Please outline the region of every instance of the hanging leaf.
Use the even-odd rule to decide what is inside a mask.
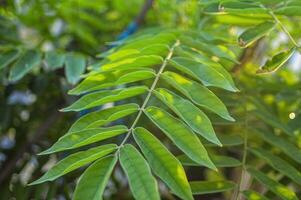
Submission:
[[[149,167],[147,163],[139,152],[131,145],[126,145],[120,149],[120,163],[128,178],[130,187],[133,194],[134,198],[138,200],[142,199],[147,200],[159,200],[160,198],[156,181],[152,175]]]
[[[238,39],[240,46],[245,47],[247,47],[254,43],[254,42],[268,34],[275,28],[276,24],[273,22],[268,21],[257,25],[254,27],[249,28],[242,33],[239,37]]]
[[[157,107],[150,106],[145,110],[145,114],[165,133],[173,142],[176,145],[186,154],[193,160],[199,164],[206,166],[212,169],[216,170],[216,168],[210,159],[206,150],[196,135],[192,132],[190,128],[186,126],[183,122],[175,118],[167,112]]]
[[[172,92],[166,89],[160,88],[161,89],[156,89],[155,92],[156,96],[162,101],[172,110],[183,120],[185,121],[187,125],[188,125],[197,133],[201,135],[211,142],[221,146],[221,144],[214,131],[210,121],[208,117],[199,109],[195,106],[189,101],[184,99]]]
[[[26,51],[21,55],[17,61],[12,67],[10,71],[9,80],[14,82],[19,80],[24,76],[31,70],[35,67],[39,66],[42,58],[40,52],[39,52],[35,50],[29,50],[27,51]]]
[[[184,170],[180,162],[168,151],[165,146],[147,130],[139,127],[134,130],[134,138],[137,143],[141,149],[149,164],[154,173],[161,178],[176,195],[185,200],[193,200],[191,190]]]
[[[40,155],[44,155],[62,151],[72,149],[79,147],[96,142],[109,138],[125,133],[128,130],[126,126],[118,125],[107,128],[98,128],[88,129],[81,131],[77,132],[73,132],[62,137],[48,149],[38,154]]]
[[[199,62],[194,61],[190,59],[179,57],[177,57],[170,60],[170,64],[180,71],[189,75],[194,78],[198,79],[199,80],[206,86],[213,86],[225,89],[231,91],[235,92],[239,90],[238,89],[232,85],[232,81],[228,80],[224,75],[220,73],[213,67],[205,65]]]
[[[60,161],[42,176],[42,177],[35,181],[30,184],[31,185],[39,184],[47,181],[51,181],[67,173],[85,165],[95,160],[107,155],[117,149],[117,145],[113,144],[108,144],[106,145],[105,145],[89,149],[89,150],[77,152],[67,157]]]
[[[290,58],[293,54],[295,50],[295,48],[291,48],[293,49],[276,54],[278,55],[273,56],[271,60],[269,60],[259,69],[258,69],[256,73],[260,74],[271,73],[276,71],[286,63]]]
[[[147,69],[143,69],[145,70],[141,70],[137,71],[138,70],[130,71],[126,70],[122,71],[104,72],[97,73],[94,75],[88,77],[73,89],[68,92],[68,93],[73,95],[77,95],[97,90],[101,89],[120,85],[134,82],[147,79],[152,78],[155,76],[155,72],[153,70]]]
[[[70,106],[63,109],[61,111],[65,112],[72,111],[79,111],[83,110],[97,106],[103,105],[103,104],[117,101],[136,96],[144,93],[148,90],[147,87],[143,86],[137,86],[135,87],[131,87],[122,89],[110,90],[101,91],[88,94],[82,97]]]
[[[68,133],[77,132],[85,129],[96,128],[109,123],[116,120],[134,113],[138,111],[139,107],[137,104],[124,104],[126,105],[121,105],[109,108],[94,112],[89,113],[83,116],[74,123],[69,130]]]
[[[66,55],[65,62],[65,74],[67,79],[70,84],[75,84],[80,80],[80,76],[84,73],[86,64],[85,57],[79,54],[75,53],[70,53]]]
[[[105,187],[107,184],[111,174],[117,161],[117,157],[115,156],[109,156],[98,160],[94,163],[88,168],[85,171],[79,179],[79,183],[78,181],[73,197],[73,200],[80,200],[84,199],[95,200],[100,200],[104,199],[102,198],[104,191]]]
[[[198,83],[194,81],[188,79],[184,77],[173,72],[164,72],[161,76],[164,80],[168,82],[171,86],[178,90],[182,93],[194,103],[207,109],[217,114],[223,118],[231,121],[235,121],[234,120],[230,115],[226,107],[223,103],[215,94],[205,87]]]

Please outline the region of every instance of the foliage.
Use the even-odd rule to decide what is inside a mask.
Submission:
[[[296,112],[300,106],[300,73],[296,73],[288,67],[300,50],[298,43],[300,31],[292,29],[300,25],[300,16],[301,5],[298,1],[262,0],[251,1],[245,0],[221,0],[181,2],[179,6],[176,1],[170,1],[166,9],[171,11],[161,14],[167,21],[154,20],[155,13],[161,11],[155,6],[166,5],[166,1],[157,1],[145,24],[162,26],[148,27],[125,39],[114,42],[112,48],[98,55],[98,59],[91,59],[88,70],[84,75],[87,57],[82,55],[86,50],[86,45],[92,45],[97,43],[72,28],[81,22],[69,22],[68,11],[65,19],[70,27],[69,34],[82,38],[78,44],[84,43],[77,51],[81,53],[53,51],[45,53],[35,49],[28,49],[19,55],[19,49],[7,48],[11,41],[4,45],[0,68],[9,69],[10,81],[19,81],[33,68],[45,61],[54,71],[59,66],[65,65],[65,75],[70,84],[76,84],[82,76],[83,80],[68,92],[76,100],[60,111],[88,113],[80,116],[66,132],[49,148],[39,153],[39,155],[67,152],[62,160],[58,162],[41,177],[29,184],[33,188],[44,182],[51,181],[72,171],[78,171],[82,174],[67,198],[80,199],[86,198],[93,199],[174,199],[173,194],[181,199],[196,199],[200,196],[209,199],[217,198],[222,199],[272,199],[295,200],[301,196],[301,180],[300,113]],[[87,5],[94,9],[100,9],[93,5],[109,6],[109,2],[90,5],[78,0],[80,9],[85,10]],[[125,177],[131,193],[125,192],[118,194]],[[105,187],[114,184],[118,191],[106,194]],[[81,19],[91,21],[97,28],[95,20],[96,15]],[[49,1],[54,9],[63,9],[60,4]],[[277,41],[282,34],[286,37],[286,41]],[[99,30],[95,27],[90,34],[94,34]],[[123,3],[117,2],[115,10]],[[176,23],[171,16],[178,16]],[[123,178],[118,178],[117,173],[121,173]],[[34,18],[28,21],[34,23]]]

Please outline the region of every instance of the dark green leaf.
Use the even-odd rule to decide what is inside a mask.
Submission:
[[[65,54],[62,53],[57,51],[50,51],[45,53],[45,62],[46,62],[48,67],[50,70],[54,70],[58,68],[62,67],[65,61],[65,56],[66,58]]]
[[[154,173],[161,178],[176,195],[185,200],[193,200],[191,190],[184,170],[181,164],[166,148],[158,139],[153,136],[150,132],[143,128],[136,128],[134,131],[134,136],[135,140],[141,149]]]
[[[192,193],[195,195],[206,194],[223,192],[227,191],[232,190],[236,187],[236,184],[230,181],[224,181],[220,180],[222,181],[195,181],[189,182],[192,190]]]
[[[19,50],[12,50],[4,52],[0,55],[0,70],[4,68],[10,64],[14,61],[16,60],[19,55]]]
[[[102,200],[102,198],[104,191],[106,185],[115,166],[117,161],[117,157],[115,156],[109,156],[104,158],[100,159],[94,163],[88,168],[86,170],[79,179],[79,183],[78,181],[73,197],[73,200],[81,200],[85,199],[94,200]]]
[[[120,149],[120,163],[128,178],[130,187],[132,192],[135,199],[140,200],[140,199],[147,200],[159,200],[160,196],[158,190],[157,183],[155,179],[152,175],[149,167],[147,163],[143,157],[136,148],[131,145],[126,145]]]
[[[86,64],[85,57],[79,54],[73,53],[68,53],[65,59],[65,74],[67,79],[69,83],[73,84],[77,83],[80,79],[80,76],[84,73]]]

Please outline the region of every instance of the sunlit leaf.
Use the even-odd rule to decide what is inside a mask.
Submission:
[[[85,165],[95,160],[107,155],[117,149],[117,145],[113,144],[107,144],[109,145],[98,146],[100,147],[95,147],[85,151],[81,151],[73,154],[67,157],[60,161],[55,165],[40,178],[37,180],[31,183],[30,185],[39,184],[47,181],[51,181],[67,173]]]
[[[133,194],[134,198],[138,200],[142,199],[147,200],[159,200],[160,198],[156,181],[152,175],[149,167],[147,163],[141,154],[131,145],[126,145],[120,149],[120,161],[121,165],[125,172],[128,178],[130,187]]]
[[[102,198],[104,191],[105,187],[107,184],[110,176],[112,172],[117,161],[117,157],[115,156],[109,156],[104,158],[100,159],[95,162],[89,167],[88,167],[79,179],[79,182],[78,182],[74,192],[73,199],[74,200],[90,199],[91,200],[102,200]]]
[[[247,191],[243,191],[243,195],[245,196],[247,200],[270,200],[257,192],[250,190],[245,190]]]
[[[147,87],[143,86],[137,86],[135,87],[131,87],[122,89],[110,90],[101,91],[88,94],[82,97],[70,106],[63,109],[61,111],[65,112],[70,111],[79,111],[83,110],[108,103],[117,101],[136,96],[144,93],[147,91]]]
[[[166,148],[158,139],[153,136],[150,132],[143,128],[136,128],[134,131],[134,136],[135,140],[138,144],[147,160],[151,168],[157,176],[159,176],[176,195],[185,200],[193,200],[192,193],[184,170],[181,164]]]
[[[194,81],[188,79],[184,77],[173,72],[165,72],[160,76],[165,80],[169,83],[169,84],[182,93],[194,103],[207,109],[217,114],[223,118],[231,121],[235,121],[234,120],[230,115],[226,107],[223,103],[215,94],[205,87],[198,83]]]
[[[118,125],[117,126],[113,126],[108,128],[95,128],[83,130],[84,131],[73,132],[62,137],[48,149],[40,153],[39,155],[42,155],[49,154],[66,150],[73,149],[79,147],[96,142],[109,138],[119,135],[128,131],[127,126]]]
[[[139,107],[137,104],[124,104],[126,105],[122,105],[116,106],[98,111],[89,113],[83,116],[76,121],[71,127],[68,132],[68,133],[77,132],[86,129],[95,128],[104,125],[108,124],[108,123],[137,112]]]
[[[181,150],[193,160],[198,163],[213,169],[217,169],[216,168],[210,159],[206,150],[196,135],[192,131],[189,127],[179,120],[167,112],[157,107],[150,106],[144,111],[148,117],[172,140],[174,144],[178,146]]]
[[[233,87],[232,82],[229,80],[221,73],[213,67],[185,58],[178,57],[176,58],[171,59],[170,64],[176,68],[177,69],[199,80],[206,86],[213,86],[225,89],[231,91],[238,91],[237,88]]]
[[[155,92],[156,96],[161,100],[171,109],[183,120],[185,121],[187,125],[188,125],[197,133],[201,135],[210,141],[221,146],[221,144],[219,140],[216,136],[210,121],[209,119],[200,109],[195,106],[189,101],[185,99],[166,89],[160,88],[161,89],[156,89]]]

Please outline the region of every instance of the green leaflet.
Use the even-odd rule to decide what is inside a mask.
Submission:
[[[155,65],[161,64],[163,61],[162,57],[154,55],[150,55],[148,56],[142,56],[130,58],[127,58],[103,65],[100,67],[101,71],[124,70],[135,69],[140,69],[149,68]]]
[[[132,104],[128,104],[116,106],[98,111],[89,113],[83,116],[76,121],[71,127],[68,132],[68,134],[72,133],[73,132],[77,132],[86,129],[95,128],[104,125],[108,124],[108,123],[116,120],[129,115],[138,111],[139,107],[137,104],[131,103]]]
[[[300,185],[301,185],[301,173],[293,166],[286,161],[275,155],[263,149],[257,148],[253,148],[249,150],[251,151],[251,152],[260,158],[263,159],[269,163],[273,168],[277,170],[281,173],[292,179],[294,181]]]
[[[245,196],[247,200],[270,200],[257,192],[250,190],[245,190],[247,191],[243,191],[243,195]]]
[[[60,161],[42,176],[42,177],[35,181],[30,184],[31,185],[39,184],[47,181],[51,181],[67,173],[85,165],[95,160],[107,155],[117,149],[117,145],[113,144],[109,144],[105,145],[89,149],[89,150],[77,152],[67,157]]]
[[[151,55],[158,55],[163,56],[167,54],[169,50],[169,46],[168,45],[160,44],[149,44],[151,45],[147,45],[142,48],[138,49],[124,49],[118,50],[115,52],[114,52],[106,57],[109,61],[115,61],[120,59],[125,58],[136,56]]]
[[[298,200],[298,199],[295,193],[287,187],[274,180],[270,178],[262,172],[257,170],[253,168],[248,168],[248,172],[260,182],[266,186],[264,187],[266,187],[276,195],[282,199],[285,200]]]
[[[190,59],[180,57],[176,57],[171,59],[169,63],[174,67],[180,71],[189,75],[199,80],[206,86],[213,86],[225,89],[231,91],[235,92],[239,90],[235,87],[233,87],[232,82],[226,77],[221,73],[213,67],[207,65]]]
[[[131,145],[126,145],[120,149],[120,153],[119,160],[120,158],[120,163],[127,176],[131,190],[135,199],[140,200],[140,199],[147,200],[159,200],[160,196],[158,190],[157,183],[155,179],[151,173],[151,171],[147,163],[143,157],[135,147]]]
[[[20,53],[19,50],[15,49],[13,50],[7,51],[2,53],[0,56],[0,70],[6,67],[14,61],[16,60]]]
[[[295,50],[295,48],[291,48],[290,50],[279,53],[273,56],[272,59],[268,60],[261,68],[256,71],[256,73],[261,74],[274,72],[276,71],[282,66],[286,63],[293,54]]]
[[[145,70],[123,71],[118,71],[102,72],[94,74],[89,76],[83,81],[79,84],[73,89],[68,92],[68,94],[75,95],[77,95],[97,90],[101,89],[115,86],[119,85],[138,81],[147,79],[152,78],[155,76],[155,72],[153,70],[147,69],[143,69]]]
[[[67,79],[69,83],[73,84],[77,83],[80,79],[80,76],[84,73],[85,69],[85,65],[86,65],[85,61],[85,57],[79,54],[74,53],[70,53],[66,55],[65,62],[65,74]]]
[[[26,74],[35,67],[37,67],[41,62],[42,57],[40,52],[39,52],[35,50],[30,50],[26,51],[21,55],[17,61],[12,67],[10,71],[9,78],[10,81],[17,81],[19,80]]]
[[[241,136],[233,135],[222,135],[222,133],[219,137],[220,140],[223,146],[235,146],[244,144],[243,138],[239,137]]]
[[[145,109],[145,113],[172,141],[177,146],[186,154],[193,160],[199,164],[203,165],[212,169],[216,170],[216,168],[210,159],[206,150],[202,144],[197,136],[192,132],[190,128],[185,125],[182,121],[175,118],[167,112],[157,107],[151,106]]]
[[[184,77],[173,72],[166,71],[160,76],[166,81],[173,87],[178,90],[182,93],[194,103],[207,109],[217,114],[223,118],[231,121],[235,121],[230,115],[226,107],[223,103],[215,94],[205,87],[198,83],[194,81],[188,79]]]
[[[284,153],[297,162],[301,164],[301,150],[292,143],[288,141],[284,138],[279,136],[274,135],[273,133],[269,133],[268,131],[263,132],[263,131],[252,129],[251,131],[253,132],[262,138],[267,142],[282,150]]]
[[[74,192],[73,199],[74,200],[81,200],[85,199],[94,200],[102,200],[103,193],[112,172],[117,161],[117,156],[107,156],[107,157],[100,159],[95,162],[85,170],[85,171],[80,177]]]
[[[89,94],[86,95],[82,97],[70,106],[63,109],[61,111],[65,112],[70,111],[79,111],[97,106],[103,105],[103,104],[117,101],[136,96],[144,93],[149,89],[145,86],[135,86],[137,87],[132,87],[113,90],[109,90],[96,92]]]
[[[206,194],[223,192],[231,190],[235,188],[236,186],[236,184],[234,182],[230,181],[226,181],[220,180],[222,181],[195,181],[189,182],[191,187],[192,193],[195,195]]]
[[[211,142],[221,146],[221,144],[214,131],[210,121],[208,117],[198,108],[189,101],[185,99],[166,89],[161,88],[155,90],[155,95],[162,101],[172,110],[183,120],[197,133],[201,135]]]
[[[246,30],[240,35],[238,39],[240,46],[244,47],[248,47],[249,46],[259,39],[270,33],[275,27],[277,25],[273,22],[269,21],[267,21],[250,28]]]
[[[190,47],[198,50],[208,55],[209,57],[214,56],[220,59],[225,59],[232,62],[237,63],[239,63],[238,62],[234,53],[228,48],[224,46],[220,45],[213,44],[200,42],[200,41],[190,37],[184,36],[182,36],[181,39],[181,43],[186,45]]]
[[[241,165],[241,163],[240,161],[236,159],[231,157],[225,156],[212,155],[211,157],[212,161],[217,168],[233,167],[237,167]],[[201,166],[195,162],[185,155],[180,155],[176,157],[178,158],[178,160],[183,164],[181,165],[188,166]]]
[[[193,200],[191,191],[184,169],[181,164],[168,150],[164,145],[147,130],[139,127],[134,130],[134,138],[137,143],[141,149],[149,164],[151,168],[157,176],[159,176],[176,195],[185,200]]]
[[[47,64],[48,68],[52,70],[62,67],[64,64],[66,56],[64,53],[56,51],[50,51],[45,53],[45,61]]]
[[[122,125],[116,125],[118,126],[114,126],[107,128],[99,128],[87,129],[82,131],[74,132],[67,134],[62,137],[48,149],[38,154],[40,155],[44,155],[62,151],[72,149],[103,140],[109,138],[122,134],[128,131],[127,127]]]

